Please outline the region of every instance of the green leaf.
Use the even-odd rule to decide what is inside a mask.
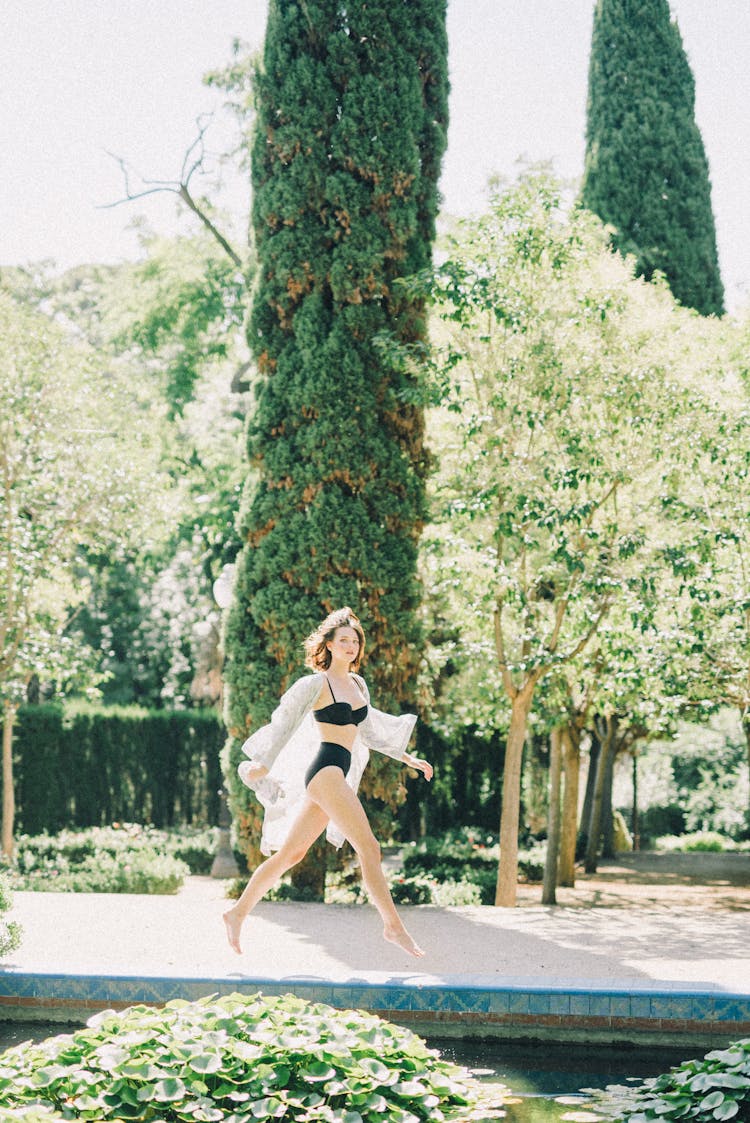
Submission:
[[[721,1104],[722,1104],[725,1098],[724,1093],[718,1090],[712,1092],[701,1101],[699,1105],[699,1111],[712,1111]]]
[[[725,1099],[723,1103],[719,1104],[713,1111],[713,1117],[718,1120],[725,1120],[731,1118],[737,1114],[739,1110],[739,1105],[734,1099]]]
[[[300,1071],[301,1078],[308,1082],[324,1081],[329,1080],[337,1075],[335,1069],[324,1062],[314,1062]]]
[[[158,1102],[173,1102],[184,1097],[186,1093],[186,1087],[182,1079],[174,1077],[169,1077],[157,1082],[154,1087],[154,1099]]]
[[[222,1066],[222,1058],[220,1054],[216,1053],[203,1053],[190,1057],[188,1063],[190,1068],[196,1072],[205,1074],[218,1072]]]

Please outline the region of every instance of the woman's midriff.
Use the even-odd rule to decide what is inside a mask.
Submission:
[[[344,726],[315,721],[319,732],[321,741],[338,744],[344,748],[351,752],[353,746],[357,735],[357,728],[355,724]]]

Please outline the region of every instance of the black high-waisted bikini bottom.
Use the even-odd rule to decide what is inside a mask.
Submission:
[[[351,753],[343,746],[336,743],[322,741],[319,750],[305,774],[305,787],[307,787],[315,775],[325,767],[334,766],[340,768],[346,776],[351,764]]]

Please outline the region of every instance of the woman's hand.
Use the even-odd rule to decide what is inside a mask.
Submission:
[[[238,772],[243,783],[252,789],[265,777],[268,775],[268,769],[264,766],[248,760],[243,762],[239,765]]]
[[[418,758],[406,752],[403,757],[403,762],[406,766],[422,773],[428,782],[432,779],[434,770],[431,764],[425,760]]]

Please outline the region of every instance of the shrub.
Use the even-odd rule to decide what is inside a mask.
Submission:
[[[737,844],[714,831],[698,831],[678,836],[663,836],[655,840],[654,847],[657,851],[680,852],[711,852],[734,851],[738,849]]]
[[[394,903],[399,904],[421,905],[433,903],[433,891],[436,884],[433,880],[423,877],[397,877],[392,880],[390,888]]]
[[[614,1118],[632,1123],[647,1123],[652,1120],[698,1120],[706,1123],[733,1119],[744,1120],[750,1118],[750,1039],[742,1039],[725,1048],[711,1051],[701,1060],[687,1060],[667,1073],[635,1087],[609,1086],[605,1092],[595,1096],[595,1108]]]
[[[125,824],[76,832],[64,831],[57,835],[21,836],[17,842],[15,866],[8,872],[14,887],[27,890],[50,891],[136,893],[176,893],[193,868],[210,866],[213,856],[215,831],[162,831],[133,824]],[[183,855],[190,856],[193,866],[184,860]]]
[[[55,1110],[52,1119],[219,1120],[235,1123],[258,1123],[273,1119],[334,1123],[375,1123],[385,1117],[396,1123],[488,1116],[487,1098],[503,1096],[496,1086],[481,1086],[465,1071],[445,1061],[412,1032],[360,1011],[340,1011],[291,996],[274,997],[234,994],[223,998],[210,997],[197,1002],[173,1001],[160,1010],[138,1005],[122,1012],[106,1011],[90,1020],[85,1030],[11,1048],[0,1056],[0,1099],[8,1110],[34,1105]],[[15,1118],[0,1110],[0,1121]]]
[[[14,951],[20,944],[22,931],[17,922],[5,920],[2,914],[10,909],[12,904],[12,895],[6,877],[0,872],[0,957]]]
[[[441,839],[429,838],[407,848],[402,854],[404,880],[425,877],[437,886],[457,883],[475,887],[479,899],[477,903],[489,905],[494,904],[499,856],[498,837],[478,828],[464,827],[455,831],[448,831]],[[523,880],[533,882],[542,881],[544,869],[544,845],[537,844],[519,852],[519,874]],[[433,893],[433,903],[443,903],[439,889]]]

